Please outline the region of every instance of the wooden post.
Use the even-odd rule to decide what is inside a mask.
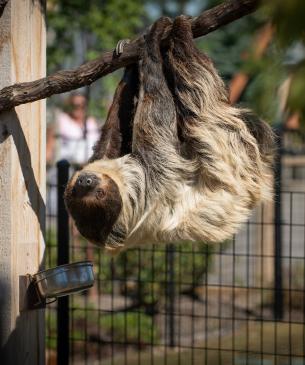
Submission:
[[[44,252],[45,206],[44,202],[45,192],[45,101],[40,101],[30,104],[19,106],[12,110],[0,114],[0,338],[1,352],[0,363],[4,365],[8,364],[17,365],[35,365],[44,363],[44,309],[19,311],[25,299],[24,292],[19,288],[22,283],[22,277],[28,273],[33,274],[41,268]],[[9,0],[0,19],[0,89],[17,82],[31,81],[45,76],[45,8],[43,0]]]

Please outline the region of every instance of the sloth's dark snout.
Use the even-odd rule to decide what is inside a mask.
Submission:
[[[98,185],[100,179],[95,175],[90,173],[83,173],[78,176],[73,188],[73,194],[78,195],[82,196],[91,191]]]
[[[77,185],[82,187],[83,188],[89,188],[89,189],[95,185],[96,179],[93,177],[89,175],[80,175],[78,178],[76,183]]]

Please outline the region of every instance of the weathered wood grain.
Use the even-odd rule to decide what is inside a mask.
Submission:
[[[0,364],[33,365],[44,364],[44,315],[43,310],[39,310],[20,312],[19,304],[24,301],[24,292],[20,291],[21,278],[27,274],[32,274],[38,271],[43,260],[44,250],[44,217],[45,175],[45,102],[41,101],[35,103],[16,107],[16,109],[0,113],[0,298]],[[5,7],[3,15],[0,19],[0,88],[16,82],[24,82],[45,76],[45,28],[44,17],[42,13],[42,1],[24,0],[10,0]],[[35,41],[32,40],[35,33]]]
[[[52,75],[35,81],[16,84],[5,88],[0,91],[0,111],[8,110],[18,105],[31,102],[45,98],[55,94],[66,92],[90,84],[100,78],[120,68],[136,62],[141,56],[141,52],[144,38],[140,36],[131,41],[128,45],[125,46],[124,51],[118,58],[111,52],[106,52],[97,59],[86,63],[75,69],[56,72]],[[191,18],[193,34],[195,38],[205,35],[235,20],[253,12],[258,8],[259,0],[229,0],[218,6],[204,12],[198,17]],[[164,38],[165,43],[169,29]]]

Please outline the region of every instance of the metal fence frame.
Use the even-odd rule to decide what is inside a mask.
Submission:
[[[181,345],[181,330],[182,332],[180,317],[184,316],[180,308],[181,302],[176,297],[177,287],[181,287],[183,280],[175,271],[175,266],[181,256],[178,247],[169,245],[162,249],[165,253],[165,302],[162,314],[165,319],[165,339],[162,344],[155,345],[152,334],[150,343],[151,351],[150,364],[159,363],[154,360],[154,347],[163,348],[164,352],[163,360],[166,364],[169,348],[175,348],[178,353],[176,363],[183,364],[187,362],[193,364],[198,363],[195,358],[197,350],[203,350],[204,358],[203,363],[207,365],[209,360],[208,351],[218,351],[218,364],[226,364],[222,358],[223,352],[230,352],[232,356],[232,364],[237,362],[235,355],[240,352],[244,357],[243,364],[252,364],[252,356],[260,358],[260,363],[265,365],[265,356],[273,357],[273,364],[282,364],[281,359],[287,357],[287,364],[298,364],[292,359],[293,351],[291,327],[294,323],[291,317],[291,287],[290,283],[291,271],[289,275],[289,287],[285,289],[283,283],[283,274],[282,195],[281,179],[282,175],[282,158],[286,151],[283,145],[283,131],[279,131],[278,136],[278,152],[275,164],[275,192],[274,215],[274,256],[271,257],[274,263],[274,288],[264,287],[262,278],[261,285],[252,289],[260,292],[261,299],[268,292],[272,292],[273,302],[272,308],[273,318],[264,318],[263,308],[257,321],[261,324],[261,344],[260,351],[254,351],[250,349],[250,334],[249,324],[253,319],[250,312],[240,319],[236,313],[235,302],[235,292],[238,287],[235,283],[235,270],[236,262],[239,256],[235,251],[235,241],[233,240],[231,253],[233,269],[232,278],[232,308],[231,315],[225,316],[222,312],[222,288],[230,289],[220,281],[218,291],[218,315],[210,316],[208,312],[208,290],[211,285],[208,282],[208,263],[206,269],[203,298],[206,302],[204,312],[201,316],[195,313],[196,302],[194,297],[189,316],[193,330],[189,345]],[[64,189],[69,177],[69,165],[66,161],[62,161],[57,164],[58,177],[57,226],[57,265],[64,264],[69,262],[70,239],[69,234],[69,221],[63,200]],[[57,343],[56,348],[58,364],[78,363],[74,358],[74,340],[70,335],[72,317],[74,312],[68,297],[58,299],[57,312]],[[141,364],[141,333],[139,333],[138,342],[130,343],[115,340],[113,312],[111,307],[111,335],[108,343],[111,347],[111,354],[105,362],[115,364],[115,346],[125,346],[125,356],[121,363],[128,364],[127,347],[133,345],[137,345],[139,355],[137,363]],[[280,353],[277,347],[277,323],[287,323],[289,327],[288,334],[288,349],[287,356]],[[274,323],[274,351],[270,353],[263,350],[264,326],[265,322]],[[235,341],[236,325],[237,321],[246,321],[246,346],[245,350],[238,350],[238,345]],[[231,321],[232,343],[231,349],[227,350],[221,345],[223,333],[222,325],[224,321]],[[209,344],[209,320],[218,321],[218,346],[211,348]],[[198,347],[196,344],[194,330],[197,322],[202,318],[205,322],[203,330],[204,345]],[[284,292],[289,290],[289,309],[288,318],[284,319],[285,311]],[[87,345],[88,335],[86,331],[83,358],[84,363],[90,363]],[[303,334],[304,342],[302,352],[297,358],[305,365],[305,328]],[[184,350],[189,350],[191,355],[188,361],[183,361],[183,354]],[[296,323],[305,325],[305,303],[303,303],[304,308],[303,317]],[[222,267],[222,255],[226,254],[219,251],[219,271]],[[139,286],[143,279],[139,270],[139,275],[135,280]],[[112,270],[112,285],[112,304],[114,299],[113,284],[115,280]],[[246,278],[245,290],[250,290],[249,278]],[[91,309],[85,305],[83,309],[86,317]],[[245,309],[249,309],[249,292],[246,297],[247,305]],[[195,260],[197,253],[191,250],[190,255]],[[286,256],[292,266],[292,255],[290,250],[290,255]],[[246,259],[249,263],[252,257],[247,251]],[[104,363],[100,354],[96,363]],[[142,321],[140,309],[138,313],[138,321]],[[128,331],[126,322],[124,331]],[[154,282],[152,278],[151,283],[153,289]],[[141,261],[141,253],[138,254]],[[98,307],[96,311],[102,311]],[[289,225],[293,225],[292,220]]]

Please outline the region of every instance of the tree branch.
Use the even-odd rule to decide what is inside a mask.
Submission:
[[[122,54],[117,58],[113,52],[106,52],[97,59],[86,63],[75,69],[59,71],[45,78],[30,82],[21,83],[6,87],[0,90],[0,111],[8,110],[18,105],[27,103],[46,98],[52,95],[62,93],[88,85],[100,78],[120,68],[136,62],[141,57],[143,42],[143,35],[136,38],[126,45]],[[191,18],[193,35],[196,38],[207,34],[229,23],[255,11],[259,5],[259,0],[230,0],[202,13],[200,16]],[[165,42],[169,32],[169,28],[164,37]]]

